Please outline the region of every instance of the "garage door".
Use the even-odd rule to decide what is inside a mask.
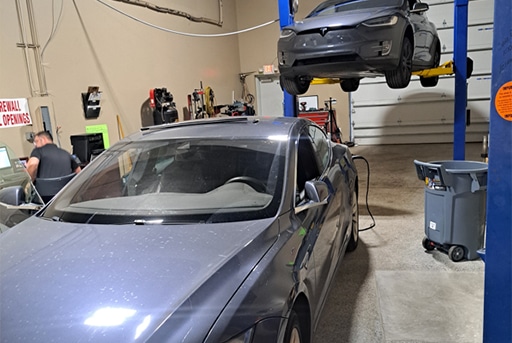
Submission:
[[[444,142],[453,142],[453,137],[455,80],[454,76],[441,76],[438,85],[434,88],[422,88],[418,77],[414,76],[410,84],[406,89],[390,89],[386,84],[384,78],[372,78],[362,79],[360,87],[357,91],[350,94],[350,104],[352,131],[352,140],[358,144],[398,144]],[[491,63],[493,32],[493,0],[471,0],[468,6],[468,55],[474,62],[474,71],[467,84],[468,94],[467,106],[470,111],[470,118],[466,132],[466,141],[482,141],[482,137],[488,133],[491,80]],[[431,6],[427,16],[437,26],[442,48],[441,63],[453,60],[453,39],[454,5],[453,1],[433,0],[424,0]]]

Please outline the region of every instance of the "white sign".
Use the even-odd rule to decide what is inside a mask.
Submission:
[[[3,128],[19,126],[23,126],[32,124],[31,118],[30,116],[28,102],[26,98],[19,98],[17,99],[0,99],[0,128]]]

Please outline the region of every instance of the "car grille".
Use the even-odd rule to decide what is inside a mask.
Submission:
[[[356,27],[354,26],[339,26],[341,27],[329,28],[318,28],[302,31],[297,34],[299,36],[304,35],[315,34],[319,34],[323,36],[324,36],[329,32],[345,30],[352,29]]]
[[[358,55],[354,54],[350,54],[348,55],[342,55],[326,57],[322,57],[314,58],[299,60],[295,62],[295,66],[315,65],[320,64],[336,63],[343,62],[350,62],[355,61],[358,59]]]

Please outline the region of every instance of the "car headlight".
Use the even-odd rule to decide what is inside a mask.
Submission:
[[[248,343],[252,342],[254,330],[254,326],[248,330],[233,338],[226,342],[229,343]]]
[[[286,38],[291,36],[295,34],[295,32],[293,30],[289,29],[284,29],[281,31],[280,38]]]
[[[366,21],[361,24],[368,27],[388,26],[391,26],[396,24],[398,21],[398,16],[394,15],[393,16],[389,16],[377,18]]]

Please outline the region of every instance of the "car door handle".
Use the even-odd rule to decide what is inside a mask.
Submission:
[[[301,261],[300,269],[307,269],[307,264],[309,260],[310,255],[309,251],[307,251],[305,256],[302,262]]]
[[[311,245],[309,245],[304,257],[300,265],[300,269],[304,269],[303,268],[307,269],[307,265],[311,255],[310,256]]]

